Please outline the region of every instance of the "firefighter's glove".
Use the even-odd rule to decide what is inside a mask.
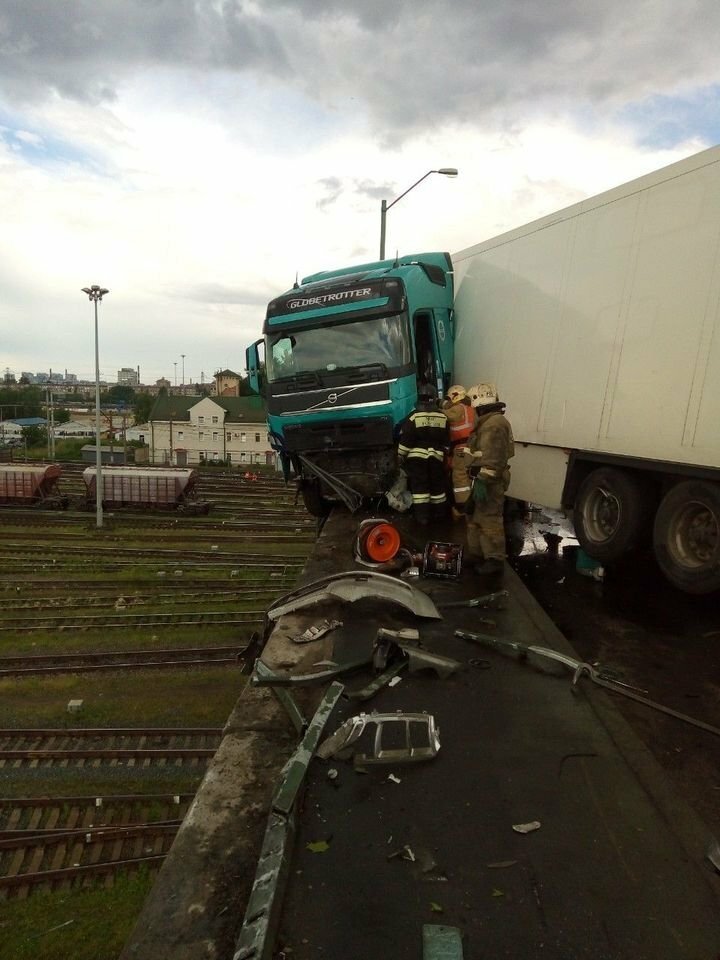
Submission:
[[[477,503],[487,502],[488,497],[488,490],[485,478],[479,475],[473,480],[472,493],[472,499]]]

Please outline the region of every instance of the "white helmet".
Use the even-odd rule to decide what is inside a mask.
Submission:
[[[464,399],[468,395],[463,385],[452,385],[447,392],[447,397],[452,403],[456,403]]]
[[[467,395],[470,399],[472,407],[477,408],[485,406],[498,404],[499,400],[496,385],[490,382],[480,383],[470,387],[467,392]]]

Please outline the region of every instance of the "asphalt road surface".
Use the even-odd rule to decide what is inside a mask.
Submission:
[[[628,560],[605,568],[602,581],[576,572],[577,544],[571,525],[560,515],[534,510],[529,515],[512,520],[507,525],[511,562],[523,581],[582,658],[613,670],[623,681],[641,689],[648,698],[713,726],[720,727],[720,595],[689,596],[675,589],[662,577],[649,550]],[[676,789],[701,817],[713,833],[720,834],[720,737],[621,697],[614,697],[621,712],[667,772]]]

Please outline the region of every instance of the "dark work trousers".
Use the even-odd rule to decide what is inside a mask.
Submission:
[[[432,519],[440,519],[444,517],[446,512],[446,476],[443,461],[432,457],[419,457],[410,455],[407,459],[405,466],[408,477],[408,485],[412,495],[414,515],[418,522],[423,524]]]

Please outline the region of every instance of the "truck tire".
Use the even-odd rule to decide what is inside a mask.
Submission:
[[[301,493],[306,510],[313,516],[323,518],[329,514],[331,509],[331,503],[322,495],[319,482],[303,480],[301,487]]]
[[[604,562],[616,560],[636,547],[649,523],[646,497],[641,483],[632,475],[611,467],[603,467],[592,471],[581,484],[576,498],[574,510],[574,526],[580,546],[591,557]]]
[[[664,575],[674,585],[685,592],[693,594],[706,594],[720,589],[720,485],[711,481],[689,480],[672,487],[662,499],[655,518],[653,540],[655,556]]]

